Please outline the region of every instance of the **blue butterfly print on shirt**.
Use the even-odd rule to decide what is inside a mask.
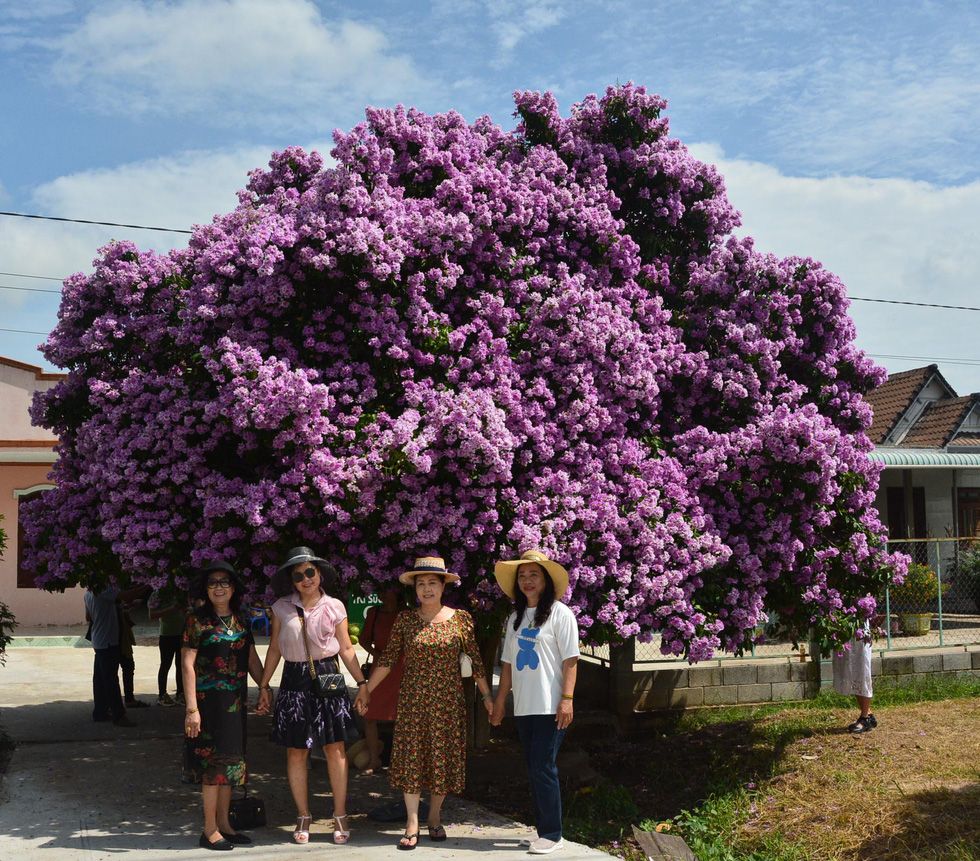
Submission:
[[[539,657],[535,651],[536,639],[540,629],[536,628],[525,628],[521,629],[520,635],[517,640],[518,650],[515,663],[517,670],[529,669],[532,670],[537,669],[539,662]]]

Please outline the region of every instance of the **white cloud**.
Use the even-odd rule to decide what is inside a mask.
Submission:
[[[210,221],[214,214],[231,211],[237,203],[236,192],[246,184],[248,170],[267,165],[273,148],[257,146],[217,152],[194,152],[123,165],[116,168],[86,171],[63,176],[36,188],[30,198],[33,211],[68,217],[183,229]],[[112,239],[130,239],[141,247],[163,251],[186,245],[188,235],[77,224],[0,218],[0,255],[5,271],[35,275],[63,277],[78,271],[89,271],[97,249]],[[21,306],[30,301],[41,301],[42,297],[13,291],[0,291],[0,307]],[[36,282],[24,282],[17,286],[39,286]]]
[[[102,111],[120,113],[196,114],[227,121],[263,115],[288,124],[296,124],[302,113],[334,103],[368,100],[399,100],[424,88],[421,76],[408,58],[391,52],[385,36],[379,29],[349,20],[328,23],[311,0],[179,0],[169,3],[147,1],[97,6],[73,31],[47,44],[55,51],[54,78],[92,101]]]
[[[553,0],[486,0],[485,4],[491,28],[503,53],[508,55],[522,40],[559,24],[566,13],[562,4]]]
[[[950,187],[899,179],[873,179],[857,176],[816,179],[787,176],[770,166],[756,162],[726,158],[717,146],[701,144],[690,147],[697,157],[717,165],[727,182],[729,199],[743,214],[741,233],[755,237],[759,251],[814,257],[843,279],[851,296],[980,307],[975,289],[980,280],[980,246],[975,235],[980,219],[980,182]],[[878,359],[892,371],[928,364],[932,359],[980,359],[977,331],[980,326],[980,312],[960,312],[854,301],[850,309],[857,326],[859,345],[869,353],[924,357],[928,360]],[[960,392],[980,391],[980,369],[939,362],[944,374]]]

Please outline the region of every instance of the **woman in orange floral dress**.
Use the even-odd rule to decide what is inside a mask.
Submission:
[[[422,791],[431,793],[427,835],[434,842],[446,840],[446,833],[441,823],[441,808],[447,793],[462,793],[465,783],[465,704],[460,667],[460,652],[465,652],[472,661],[473,675],[489,715],[492,710],[492,698],[476,643],[472,617],[465,610],[455,610],[441,604],[445,584],[459,582],[459,576],[447,571],[443,559],[436,557],[417,558],[413,569],[399,576],[402,583],[414,585],[419,607],[398,615],[388,645],[375,666],[367,685],[360,692],[355,706],[363,714],[367,709],[371,693],[387,677],[392,667],[404,654],[404,675],[398,700],[390,774],[391,786],[404,792],[407,815],[406,830],[397,847],[406,851],[416,848],[420,833],[418,811]]]

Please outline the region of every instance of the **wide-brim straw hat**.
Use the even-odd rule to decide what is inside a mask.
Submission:
[[[306,546],[298,546],[289,550],[286,561],[281,564],[277,570],[277,574],[287,571],[296,565],[306,562],[312,562],[318,565],[325,572],[329,572],[333,570],[333,566],[326,560],[316,555],[312,549]]]
[[[519,559],[499,561],[495,564],[494,575],[502,591],[513,600],[515,596],[515,587],[518,569],[521,565],[533,562],[538,564],[546,571],[554,586],[556,599],[561,599],[568,587],[569,579],[569,574],[563,566],[547,557],[544,553],[538,550],[531,550],[524,553]]]
[[[418,557],[415,561],[412,569],[401,574],[398,579],[402,583],[406,585],[414,585],[415,576],[425,574],[435,574],[443,578],[445,583],[457,583],[461,580],[457,574],[447,571],[444,560],[440,557]]]

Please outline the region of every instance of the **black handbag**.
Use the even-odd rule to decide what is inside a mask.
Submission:
[[[305,615],[301,607],[297,607],[297,613],[300,619],[301,628],[307,657],[308,668],[314,693],[322,699],[327,699],[346,695],[347,691],[346,678],[340,673],[317,673],[310,651],[305,625]]]
[[[235,831],[266,826],[266,814],[264,801],[253,795],[249,797],[247,787],[244,787],[244,793],[242,797],[236,797],[231,799],[229,811],[229,818]]]

